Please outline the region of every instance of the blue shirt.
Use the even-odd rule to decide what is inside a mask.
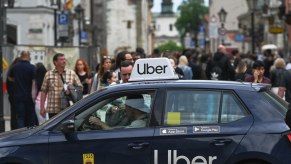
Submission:
[[[30,63],[29,61],[22,60],[15,64],[11,70],[10,76],[13,78],[14,78],[14,98],[17,100],[28,100],[28,101],[32,100],[32,94],[31,96],[32,86],[32,82],[34,78],[35,72],[35,66]]]

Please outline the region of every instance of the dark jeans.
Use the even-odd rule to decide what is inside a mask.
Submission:
[[[15,108],[17,123],[17,128],[28,127],[36,125],[35,104],[31,101],[17,100],[15,98]]]
[[[8,101],[9,99],[10,107],[10,112],[11,118],[10,122],[11,130],[13,130],[17,128],[16,115],[15,106],[13,94],[9,94]]]

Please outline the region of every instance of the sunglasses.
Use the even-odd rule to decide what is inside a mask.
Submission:
[[[111,57],[109,56],[103,56],[104,59],[111,59]]]

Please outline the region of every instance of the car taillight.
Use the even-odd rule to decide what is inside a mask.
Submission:
[[[290,143],[291,141],[291,133],[290,133],[286,135]]]
[[[288,140],[290,144],[291,142],[291,131],[289,130],[287,131],[286,131],[282,133],[282,138],[283,136],[286,137]]]

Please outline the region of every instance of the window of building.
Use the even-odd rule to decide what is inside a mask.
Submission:
[[[155,31],[160,31],[160,26],[161,25],[157,24],[155,26]]]
[[[172,31],[173,29],[173,25],[171,23],[169,26],[169,30]]]

